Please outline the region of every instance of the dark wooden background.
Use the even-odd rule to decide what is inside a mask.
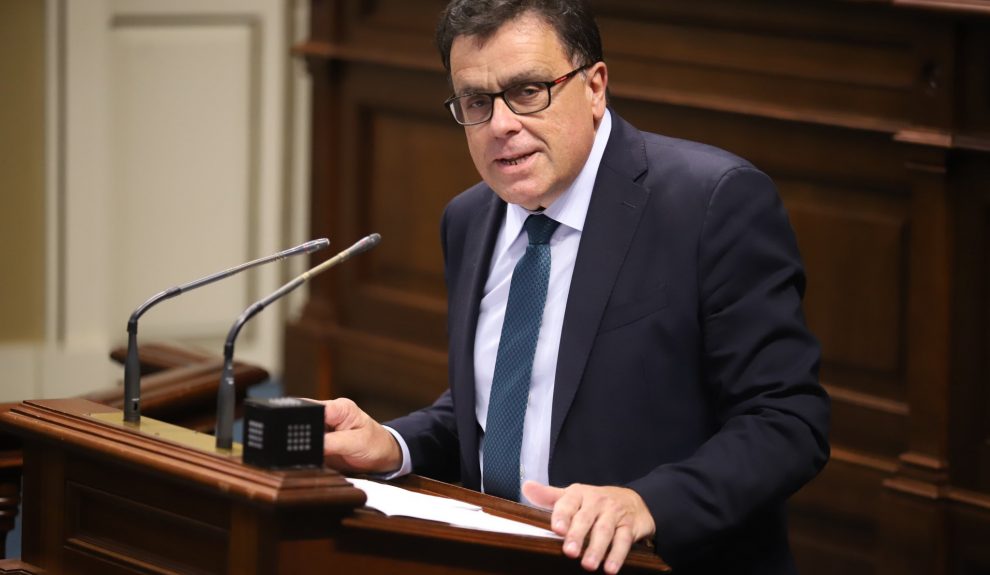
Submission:
[[[822,381],[833,397],[833,457],[822,475],[791,500],[792,540],[802,573],[989,574],[990,570],[990,378],[990,281],[990,2],[982,0],[612,0],[595,2],[603,35],[614,109],[640,128],[718,145],[751,160],[776,180],[796,230],[809,277],[805,310],[823,346]],[[350,396],[381,419],[430,403],[446,386],[445,296],[438,229],[444,203],[477,179],[462,133],[439,104],[450,94],[431,37],[442,0],[312,0],[312,36],[296,50],[307,59],[313,77],[312,236],[330,236],[340,248],[374,230],[383,234],[382,246],[314,282],[304,313],[286,328],[286,383],[289,393],[308,396]]]

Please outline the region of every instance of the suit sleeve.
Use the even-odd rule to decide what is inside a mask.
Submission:
[[[413,472],[449,482],[458,481],[460,472],[459,449],[451,392],[447,390],[430,406],[384,424],[396,430],[406,442],[409,449]]]
[[[655,542],[661,556],[680,561],[706,551],[757,514],[778,508],[787,497],[816,475],[828,458],[829,399],[817,380],[819,345],[807,328],[801,310],[804,276],[796,241],[775,188],[767,176],[752,167],[736,167],[725,173],[711,191],[698,246],[699,321],[704,335],[701,353],[704,381],[717,408],[719,429],[687,459],[661,466],[627,485],[641,494],[656,522]]]

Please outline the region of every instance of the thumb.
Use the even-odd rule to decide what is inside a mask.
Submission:
[[[329,429],[346,428],[349,421],[353,416],[357,406],[350,399],[341,398],[321,402],[325,405],[324,420],[326,425]]]
[[[534,481],[528,480],[522,486],[522,493],[534,505],[548,509],[552,509],[556,502],[564,494],[564,489],[541,484]]]

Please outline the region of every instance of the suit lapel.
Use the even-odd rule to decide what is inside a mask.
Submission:
[[[488,189],[489,196],[480,207],[476,217],[470,219],[465,230],[455,237],[463,237],[465,242],[457,292],[448,296],[450,302],[455,302],[456,308],[451,310],[452,317],[450,336],[458,339],[451,344],[454,351],[450,357],[457,362],[451,374],[451,389],[456,399],[454,403],[464,469],[470,475],[461,478],[468,487],[480,487],[480,465],[478,459],[478,426],[475,411],[474,347],[480,304],[488,274],[493,249],[505,210],[505,205],[494,192]]]
[[[557,365],[551,422],[550,449],[551,470],[557,440],[580,383],[603,313],[649,196],[649,191],[635,182],[647,169],[645,147],[641,134],[612,112],[613,126],[594,186],[575,264],[563,324]]]

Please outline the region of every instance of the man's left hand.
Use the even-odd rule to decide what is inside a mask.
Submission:
[[[522,492],[530,502],[541,507],[552,508],[551,527],[554,532],[564,537],[563,553],[569,557],[576,558],[582,555],[582,549],[587,537],[587,543],[581,562],[583,568],[594,572],[605,559],[605,572],[613,575],[619,571],[633,543],[642,539],[653,537],[655,530],[655,523],[643,499],[633,490],[621,487],[573,484],[565,488],[550,487],[528,480],[522,487]]]

